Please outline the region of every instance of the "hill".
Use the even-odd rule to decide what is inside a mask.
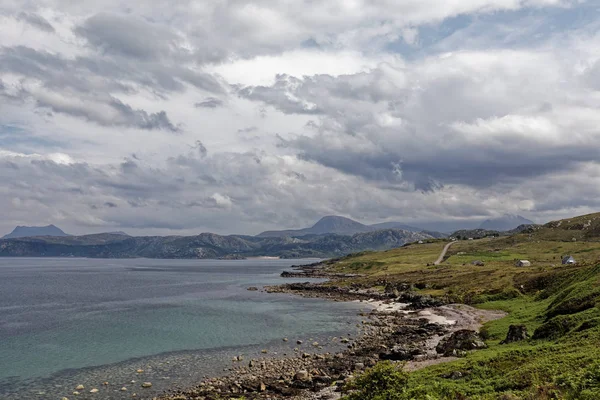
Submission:
[[[345,217],[335,216],[325,216],[311,227],[302,229],[294,230],[266,231],[256,236],[259,237],[299,237],[309,235],[338,234],[339,235],[353,235],[359,233],[373,232],[377,231],[394,229],[412,232],[425,232],[430,235],[436,237],[446,237],[442,233],[430,231],[396,222],[389,222],[370,225],[366,225]]]
[[[442,264],[438,266],[431,265],[446,244],[442,241],[407,245],[393,250],[354,255],[324,262],[322,266],[326,272],[360,274],[353,278],[344,278],[326,285],[359,288],[364,291],[408,286],[415,295],[431,296],[446,302],[464,303],[483,309],[507,311],[508,317],[485,324],[480,333],[488,348],[467,353],[453,361],[408,373],[392,368],[374,368],[356,382],[385,381],[387,385],[356,387],[350,399],[392,398],[401,400],[419,398],[446,399],[569,399],[588,400],[600,398],[600,350],[597,345],[600,340],[600,214],[591,214],[548,223],[542,226],[524,226],[513,234],[472,240],[458,240],[450,247]],[[524,326],[530,334],[525,340],[503,344],[511,325]],[[577,265],[561,265],[563,255],[572,255],[577,261]],[[530,267],[516,267],[514,259],[526,259],[532,262]]]
[[[501,217],[493,219],[489,219],[483,222],[479,227],[479,229],[494,231],[509,231],[518,227],[522,225],[530,225],[534,224],[534,222],[523,217],[518,215],[506,214]]]
[[[28,237],[44,236],[61,237],[70,236],[59,228],[53,225],[49,225],[42,227],[38,227],[18,226],[10,233],[2,237],[2,239],[8,239]]]
[[[295,238],[287,237],[278,237],[224,236],[208,233],[204,233],[196,236],[138,237],[111,233],[91,235],[63,237],[33,237],[5,240],[0,240],[0,256],[61,257],[125,258],[145,257],[150,258],[183,258],[188,259],[213,258],[239,258],[255,256],[273,256],[285,258],[296,258],[309,257],[328,258],[366,250],[383,250],[401,246],[408,242],[433,239],[430,234],[389,229],[350,235],[327,234],[323,235],[307,235]]]

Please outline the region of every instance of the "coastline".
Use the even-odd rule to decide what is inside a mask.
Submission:
[[[412,371],[432,365],[452,361],[457,358],[437,354],[436,347],[441,340],[460,330],[478,331],[484,323],[505,316],[504,312],[483,310],[460,304],[444,304],[439,300],[416,294],[403,285],[387,285],[384,293],[358,286],[342,287],[335,285],[335,279],[352,277],[345,274],[332,274],[323,270],[323,262],[301,266],[293,266],[294,272],[282,272],[281,277],[300,278],[326,278],[331,279],[326,286],[321,283],[290,283],[274,286],[266,286],[261,290],[267,293],[279,293],[346,302],[358,302],[369,310],[360,313],[359,336],[355,338],[348,336],[333,339],[346,345],[346,350],[337,353],[323,352],[319,343],[298,342],[293,355],[281,358],[266,356],[259,359],[239,360],[236,366],[223,376],[216,378],[207,378],[195,387],[183,390],[173,390],[153,400],[222,399],[236,399],[243,395],[245,399],[279,399],[283,398],[303,400],[340,399],[342,387],[357,374],[374,365],[380,360],[403,362],[405,370]]]

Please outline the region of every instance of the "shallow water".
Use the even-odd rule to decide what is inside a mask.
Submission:
[[[331,342],[331,337],[343,333],[353,333],[359,305],[247,291],[247,287],[283,283],[279,272],[301,260],[249,260],[237,261],[175,260],[0,259],[0,399],[29,398],[49,399],[69,397],[79,382],[87,386],[80,398],[111,399],[130,398],[133,391],[144,397],[168,388],[191,385],[204,375],[214,375],[232,365],[231,358],[238,353],[260,358],[260,349],[266,348],[281,355],[292,352],[296,339],[329,343],[333,350],[340,345]],[[141,381],[152,381],[154,387],[148,391],[139,388]],[[86,394],[93,386],[101,391],[95,395]],[[129,390],[126,394],[117,390],[126,385]],[[290,343],[283,343],[282,337],[290,337]],[[135,373],[140,367],[145,373]],[[108,380],[109,386],[101,385]]]

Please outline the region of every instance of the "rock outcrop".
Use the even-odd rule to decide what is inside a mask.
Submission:
[[[486,348],[488,347],[483,341],[477,332],[470,330],[460,330],[453,333],[448,337],[442,339],[436,347],[437,353],[446,356],[453,356],[460,355],[461,352]]]
[[[506,337],[500,344],[506,344],[521,341],[527,340],[529,337],[526,325],[510,325],[509,330]]]

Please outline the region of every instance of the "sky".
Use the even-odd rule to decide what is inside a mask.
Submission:
[[[17,225],[56,225],[73,234],[122,230],[135,235],[196,234],[202,232],[255,234],[268,229],[306,227],[325,215],[342,215],[364,223],[399,221],[409,224],[466,224],[507,213],[522,215],[539,223],[561,218],[600,211],[600,3],[584,0],[219,0],[0,0],[0,232],[9,232]]]

